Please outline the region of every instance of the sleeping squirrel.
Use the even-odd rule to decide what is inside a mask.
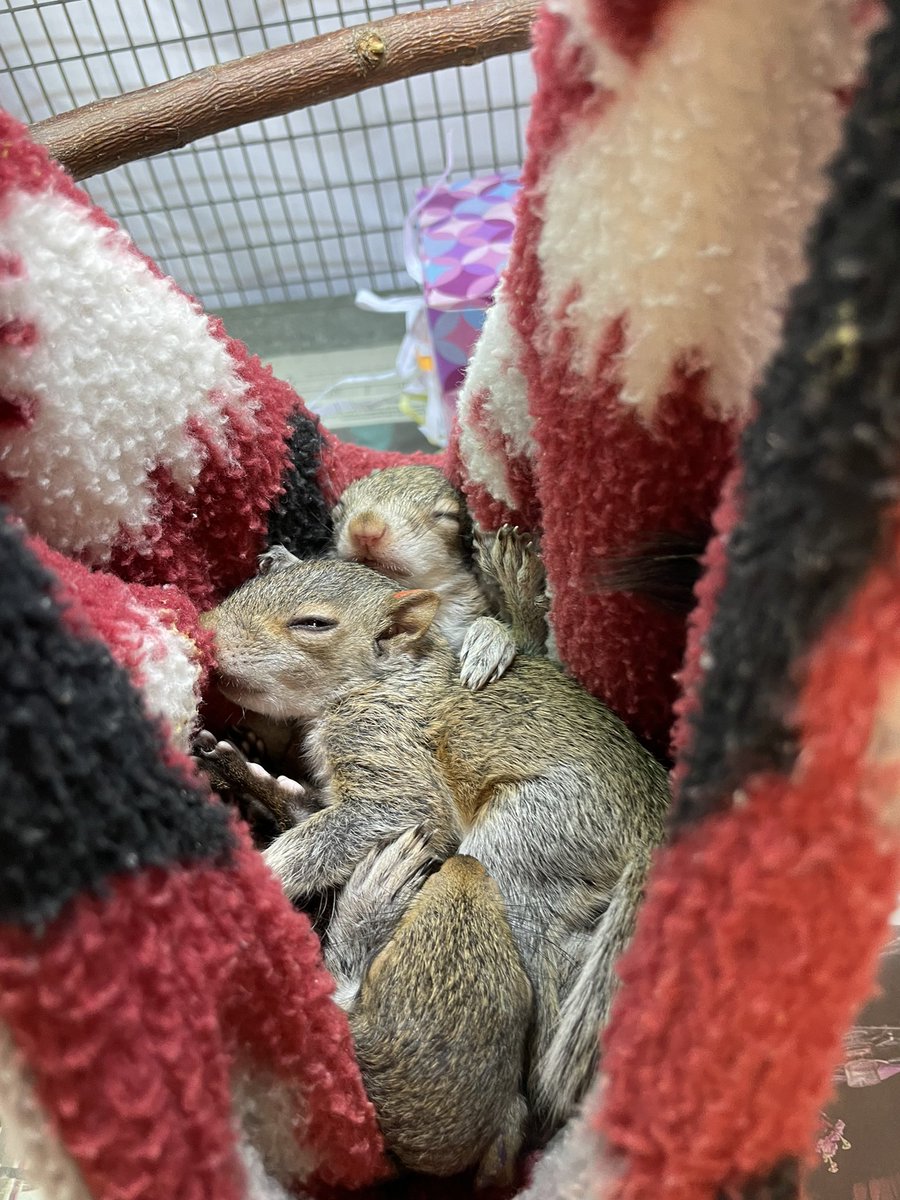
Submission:
[[[362,860],[339,895],[325,946],[325,963],[337,983],[336,1000],[348,1013],[358,1062],[388,1148],[405,1168],[433,1175],[451,1175],[476,1166],[475,1186],[510,1185],[526,1132],[527,1106],[522,1093],[525,1047],[531,1016],[532,992],[499,890],[482,865],[469,856],[453,855],[434,874],[431,848],[415,828]]]
[[[544,591],[542,563],[530,538],[507,526],[497,534],[476,534],[463,498],[439,469],[426,466],[402,466],[378,470],[348,486],[333,511],[333,557],[365,565],[393,580],[398,588],[425,588],[440,597],[434,624],[460,659],[460,676],[465,685],[477,691],[505,673],[518,650],[534,654],[542,652],[546,638],[547,599]],[[496,542],[514,538],[522,543],[516,556],[505,555]],[[503,572],[514,562],[516,575],[505,578]]]
[[[546,614],[548,606],[543,569],[534,537],[507,526],[494,533],[475,532],[464,499],[438,468],[401,466],[376,471],[347,487],[332,512],[333,538],[327,557],[362,563],[393,580],[398,587],[429,589],[441,598],[434,624],[460,658],[460,676],[465,686],[477,691],[502,675],[518,652],[542,654],[547,636]],[[303,732],[248,711],[239,726],[226,733],[257,766],[275,773],[286,772],[281,806],[273,807],[258,803],[252,794],[231,788],[231,795],[249,824],[260,849],[293,820],[288,792],[292,780],[308,776],[301,765]],[[330,904],[309,914],[318,920],[328,914]],[[216,744],[207,734],[201,743],[207,751]],[[262,556],[262,570],[267,569],[268,555]]]
[[[272,843],[265,856],[291,898],[310,897],[344,885],[371,852],[418,828],[427,840],[430,854],[440,862],[456,854],[474,857],[497,883],[533,993],[533,1018],[528,1041],[525,1093],[535,1130],[546,1137],[572,1113],[596,1071],[599,1029],[605,1021],[615,986],[614,962],[630,936],[651,854],[662,837],[668,793],[665,773],[616,717],[546,659],[520,654],[502,677],[476,693],[461,684],[457,661],[436,622],[443,600],[439,592],[405,588],[359,564],[324,560],[303,563],[284,551],[269,554],[266,573],[253,578],[202,620],[215,634],[220,689],[236,704],[300,731],[316,788],[307,796],[297,784],[254,773],[238,751],[222,742],[202,754],[214,784],[253,788],[293,826]],[[413,953],[393,958],[390,944],[381,952],[405,998],[414,993],[426,965]],[[511,998],[497,979],[487,1009],[471,1013],[471,1023],[508,1020]],[[444,1056],[446,1071],[471,1072],[466,1026]],[[434,934],[435,958],[451,978],[465,973],[443,933]],[[502,545],[513,574],[521,567],[522,541],[511,538]],[[364,984],[349,1012],[356,1021],[369,993]],[[508,1111],[509,1095],[497,1096],[498,1111]]]

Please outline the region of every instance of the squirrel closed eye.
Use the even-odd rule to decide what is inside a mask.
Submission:
[[[342,560],[367,565],[406,587],[431,589],[440,597],[437,626],[461,660],[460,673],[464,684],[476,691],[503,675],[519,650],[541,654],[546,640],[546,601],[536,552],[527,539],[513,540],[475,534],[464,500],[438,469],[429,467],[397,467],[375,471],[347,487],[333,513],[333,554]],[[528,555],[535,561],[533,571],[523,567]]]
[[[464,686],[440,621],[445,599],[438,590],[410,586],[356,563],[327,559],[287,562],[247,583],[203,620],[213,632],[222,686],[230,700],[262,719],[293,730],[284,743],[315,780],[318,807],[269,845],[264,857],[291,898],[305,903],[346,885],[366,856],[420,829],[436,862],[462,858],[478,863],[499,891],[504,914],[483,928],[509,927],[534,997],[519,1075],[533,1139],[544,1140],[571,1115],[596,1073],[599,1038],[616,986],[615,962],[631,935],[652,851],[661,840],[668,795],[666,773],[616,717],[545,657],[518,654],[502,675],[478,692]],[[447,998],[468,974],[462,940],[443,937],[463,908],[437,908],[432,932],[408,955],[386,946],[364,975],[385,1008],[374,1026],[364,1074],[376,1107],[399,1102],[396,1079],[386,1097],[376,1082],[397,1058],[399,1043],[383,1034],[401,999],[431,987]],[[447,1096],[463,1097],[477,1057],[471,1049],[480,1021],[509,1016],[506,1008],[436,1030],[447,1003],[416,1014],[411,1004],[395,1033],[412,1047],[435,1035],[443,1038]],[[392,1136],[400,1145],[419,1128],[445,1132],[452,1123],[416,1104],[392,1109]],[[500,531],[485,551],[500,567],[535,563],[521,551],[529,539],[514,530]],[[480,1086],[490,1091],[493,1080],[506,1080],[492,1107],[501,1115],[518,1111],[505,1074],[490,1057],[483,1065]],[[484,981],[494,997],[509,997],[512,977],[499,958]],[[299,616],[335,622],[329,630],[291,630],[286,624]],[[400,985],[394,1009],[377,982],[384,971]],[[496,1145],[513,1144],[509,1129]],[[459,1152],[472,1144],[460,1133]]]

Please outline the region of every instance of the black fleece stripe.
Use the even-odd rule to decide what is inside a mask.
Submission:
[[[331,542],[332,526],[330,511],[317,481],[321,457],[322,439],[317,421],[299,410],[291,417],[291,432],[288,439],[290,461],[282,478],[283,493],[270,510],[268,526],[268,545],[282,545],[300,558],[313,558],[322,554]]]
[[[797,735],[789,719],[803,676],[803,659],[825,626],[846,604],[882,550],[887,512],[897,504],[900,449],[900,0],[889,0],[890,22],[873,40],[866,86],[858,93],[846,126],[844,144],[832,168],[833,190],[809,240],[810,277],[792,294],[782,344],[758,392],[758,414],[742,440],[743,481],[739,497],[739,522],[729,541],[727,574],[705,646],[710,661],[686,758],[686,775],[674,819],[676,824],[690,822],[725,804],[747,774],[764,769],[789,770],[797,753]]]
[[[162,730],[145,716],[136,690],[102,644],[75,635],[63,624],[51,577],[26,548],[20,534],[0,510],[0,677],[3,681],[5,709],[0,724],[0,920],[39,925],[55,917],[65,903],[86,889],[97,891],[110,875],[150,866],[227,857],[232,841],[225,807],[187,784],[178,771],[164,764]]]

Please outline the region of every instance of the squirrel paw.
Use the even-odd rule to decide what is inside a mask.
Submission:
[[[520,532],[516,527],[505,525],[498,530],[491,551],[491,567],[504,594],[508,596],[516,595],[521,603],[546,604],[546,582],[544,569],[533,534]]]
[[[436,859],[429,841],[421,826],[405,832],[385,847],[371,851],[355,869],[345,888],[341,903],[350,895],[365,896],[381,905],[389,905],[400,910],[400,916],[404,913],[424,881],[428,867]]]
[[[480,690],[503,676],[515,658],[516,646],[511,631],[500,622],[490,617],[479,617],[472,624],[466,634],[460,653],[460,678],[464,686],[474,691]]]
[[[503,525],[492,535],[485,535],[477,546],[481,567],[494,579],[505,595],[517,594],[524,599],[536,600],[544,588],[544,571],[533,534],[519,530],[517,526]]]
[[[290,828],[305,817],[306,790],[300,783],[285,776],[274,777],[259,764],[248,760],[238,748],[228,741],[218,740],[208,731],[202,731],[194,741],[193,752],[199,766],[207,776],[213,789],[219,792],[230,792],[252,799],[264,807],[281,828]]]
[[[482,541],[478,548],[479,563],[484,577],[492,580],[502,599],[501,604],[514,641],[520,651],[539,655],[545,653],[548,633],[547,620],[550,605],[544,568],[539,552],[537,539],[532,534],[520,532],[516,527],[506,525]]]
[[[250,762],[254,762],[265,765],[267,758],[267,748],[263,739],[253,731],[240,726],[228,727],[225,733],[225,739],[234,745],[245,757]]]
[[[219,740],[209,731],[203,730],[194,740],[192,750],[197,763],[207,776],[212,787],[218,791],[242,791],[250,778],[250,763],[240,749],[229,741]]]

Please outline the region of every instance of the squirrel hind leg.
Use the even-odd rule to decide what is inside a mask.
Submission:
[[[519,1159],[524,1142],[528,1118],[528,1108],[523,1095],[517,1095],[509,1106],[497,1135],[480,1160],[475,1177],[475,1188],[479,1190],[498,1187],[509,1187],[514,1183]]]
[[[325,951],[325,962],[337,985],[335,1002],[345,1010],[352,1007],[369,964],[387,944],[421,888],[435,857],[421,829],[411,829],[385,847],[372,850],[355,869],[339,897],[329,926]]]

